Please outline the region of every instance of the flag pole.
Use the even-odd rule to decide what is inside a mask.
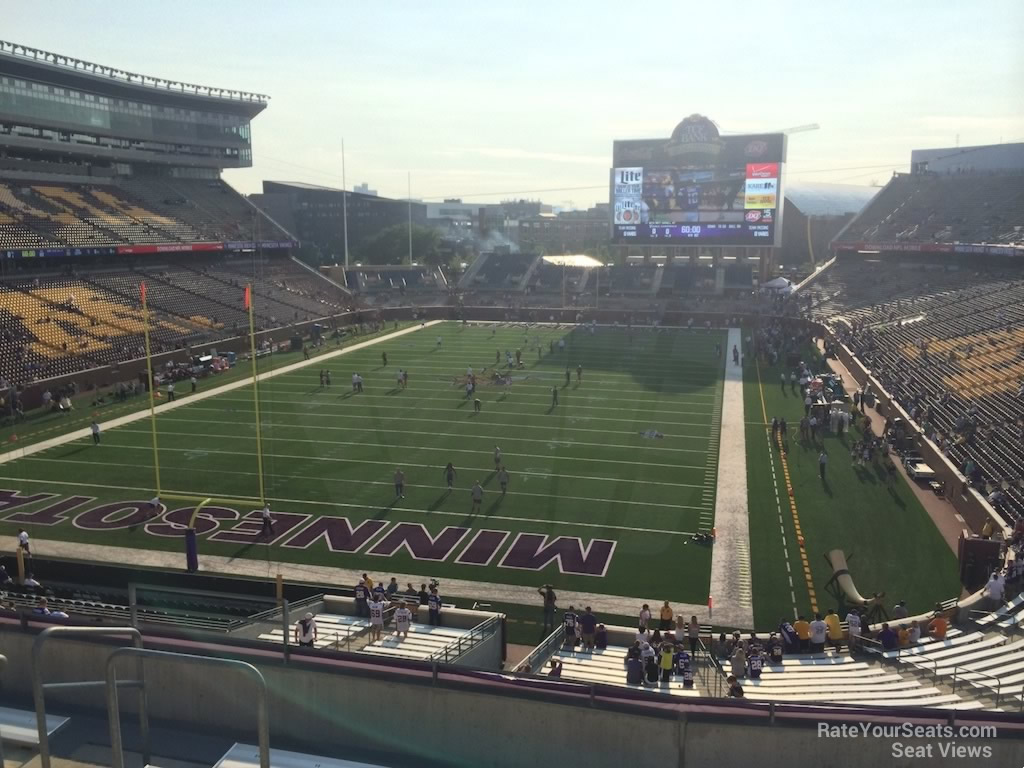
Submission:
[[[155,409],[155,382],[152,364],[150,336],[150,323],[145,282],[140,282],[140,297],[142,306],[145,349],[147,367],[151,432],[156,496],[159,497],[161,493],[161,484]]]
[[[347,188],[346,181],[345,158],[344,141],[342,138],[342,176],[343,184],[342,188],[343,210],[343,226],[344,248],[344,265],[346,269],[349,267],[349,244],[347,226]]]
[[[252,297],[252,283],[246,285],[244,298],[249,317],[249,329],[252,366],[254,408],[256,420],[256,439],[258,472],[259,496],[261,504],[266,504],[264,483],[263,456],[259,390],[257,367],[254,320],[254,313]]]

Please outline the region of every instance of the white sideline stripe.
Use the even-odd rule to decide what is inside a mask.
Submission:
[[[691,537],[696,532],[658,529],[580,521],[566,521],[479,513],[471,522],[476,524],[485,523],[490,520],[500,520],[515,522],[583,527]],[[464,518],[471,517],[468,513],[460,512],[411,508],[394,505],[370,505],[328,501],[274,497],[268,495],[265,500],[289,504],[322,506],[357,509],[367,511],[380,509],[386,506],[389,510],[432,516],[451,516]],[[32,479],[0,476],[0,480],[13,482],[32,483],[47,485],[65,485],[86,488],[99,488],[112,490],[152,492],[151,488],[71,481]],[[163,488],[163,492],[169,495],[218,498],[219,494],[212,492]],[[259,506],[259,498],[236,494],[232,497],[239,500],[252,500],[254,512]],[[500,495],[491,491],[491,497]],[[485,493],[485,501],[490,497]],[[473,527],[470,523],[465,527]],[[288,510],[278,509],[283,512]]]
[[[338,585],[356,585],[365,569],[353,570],[257,558],[216,556],[202,553],[203,545],[200,540],[200,572],[225,574],[270,579],[280,572],[288,580]],[[183,573],[185,564],[182,553],[52,540],[38,540],[33,538],[33,553],[43,556],[102,562],[131,562],[136,565]],[[484,602],[503,602],[535,606],[537,618],[541,617],[540,597],[536,586],[523,586],[447,578],[441,578],[441,589],[444,597],[469,599]],[[587,593],[558,589],[559,605],[591,606],[596,614],[635,616],[641,604],[658,605],[666,598],[653,595],[626,597],[596,593]],[[674,602],[670,603],[677,615],[696,615],[701,623],[707,623],[707,606]],[[423,583],[430,570],[419,574],[394,574],[400,583]],[[422,567],[429,569],[433,564],[423,562]]]
[[[737,568],[737,563],[749,561],[749,531],[743,385],[743,367],[732,363],[730,354],[734,345],[742,351],[742,334],[739,328],[730,328],[728,332],[722,402],[721,440],[719,449],[715,517],[716,539],[713,545],[710,582],[714,622],[718,625],[747,628],[753,627],[752,588],[749,570]]]
[[[358,343],[342,349],[328,352],[308,361],[299,361],[274,370],[258,374],[257,381],[261,382],[302,368],[315,366],[325,359],[330,359],[351,353],[375,344],[421,330],[445,322],[438,320],[426,322],[423,326],[413,326],[373,339]],[[91,433],[90,426],[1,454],[0,465],[51,448],[89,437]],[[166,402],[156,406],[156,412],[163,413],[228,392],[252,385],[252,376],[183,397],[172,402]],[[119,417],[100,424],[101,430],[111,429],[146,419],[150,417],[149,408]]]

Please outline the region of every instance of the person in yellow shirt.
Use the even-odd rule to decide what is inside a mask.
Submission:
[[[833,646],[837,652],[841,649],[843,640],[843,632],[839,616],[833,610],[829,609],[827,614],[824,620],[827,626],[829,641]]]
[[[799,616],[798,620],[793,624],[793,628],[799,638],[800,652],[805,653],[809,651],[810,631],[810,626],[804,616]]]
[[[673,618],[673,610],[670,606],[668,601],[666,600],[660,610],[660,630],[664,631],[669,629]]]
[[[904,625],[899,628],[898,632],[899,642],[899,646],[902,648],[909,646],[909,629]]]
[[[374,583],[371,577],[364,573],[362,577],[365,583],[366,587],[369,592],[372,592],[373,587]]]

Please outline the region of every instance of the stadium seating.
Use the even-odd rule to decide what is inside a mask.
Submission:
[[[129,179],[109,183],[73,184],[50,182],[31,183],[0,178],[0,248],[65,247],[92,247],[119,245],[291,239],[287,235],[226,184],[219,180]]]
[[[619,646],[608,646],[607,648],[588,652],[561,649],[550,658],[560,660],[562,665],[561,679],[626,687],[680,697],[698,697],[702,694],[697,687],[686,689],[680,679],[645,685],[629,685],[626,681],[625,661],[628,648]],[[536,674],[544,674],[544,670],[538,669]]]
[[[352,298],[336,286],[286,257],[226,262],[216,257],[173,264],[90,270],[83,264],[77,277],[45,275],[29,280],[24,278],[0,281],[0,376],[19,383],[140,357],[144,353],[143,320],[139,302],[139,284],[146,281],[148,302],[153,313],[150,344],[157,353],[234,335],[248,328],[248,314],[243,307],[244,283],[254,284],[254,309],[259,330],[337,314],[351,308]]]
[[[967,173],[949,174],[922,173],[912,174],[897,174],[839,236],[839,241],[862,242],[879,242],[902,241],[925,242],[995,243],[1006,244],[1024,242],[1024,173],[1000,174]]]
[[[534,254],[515,253],[509,254],[500,254],[490,253],[481,255],[466,272],[459,284],[461,290],[516,292],[521,290],[523,280],[541,257]]]
[[[998,488],[1004,495],[999,505],[1013,517],[1024,515],[1024,402],[1018,394],[1024,376],[1024,282],[1016,271],[994,269],[983,272],[840,259],[813,284],[810,314],[828,323],[907,411],[917,418],[954,463],[963,468],[969,458],[981,471],[975,485],[987,495]]]

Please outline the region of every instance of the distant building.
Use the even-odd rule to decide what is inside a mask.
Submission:
[[[377,196],[379,192],[375,189],[371,189],[368,184],[364,182],[354,187],[353,190],[356,193],[372,196]]]
[[[557,214],[543,213],[519,218],[510,232],[514,231],[515,235],[509,235],[525,251],[541,251],[550,254],[578,253],[608,244],[610,240],[610,212],[608,203],[601,203],[585,211],[568,211]]]
[[[250,200],[276,220],[287,221],[304,246],[311,246],[319,250],[322,262],[341,261],[344,257],[343,191],[339,189],[300,182],[263,181],[263,193],[251,195]],[[359,192],[347,192],[345,204],[347,208],[348,240],[350,255],[364,241],[391,226],[408,222],[410,204],[404,200],[397,200]],[[413,224],[426,225],[426,205],[414,201],[411,205]]]

